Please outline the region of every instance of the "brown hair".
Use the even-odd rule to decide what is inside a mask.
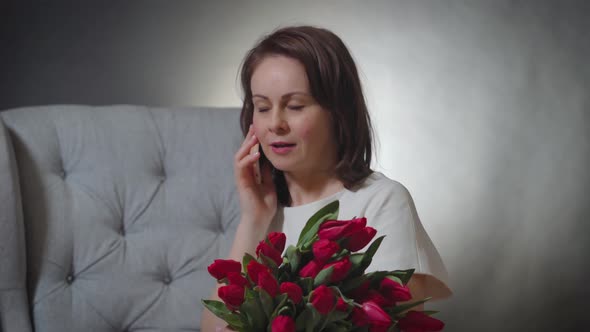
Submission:
[[[246,134],[253,119],[254,106],[252,101],[251,78],[258,64],[266,57],[272,55],[282,55],[299,61],[305,68],[310,86],[311,94],[322,107],[330,112],[333,120],[333,130],[338,148],[338,161],[335,171],[337,176],[348,190],[361,182],[372,173],[370,166],[372,154],[372,140],[373,132],[357,69],[353,59],[346,46],[338,36],[328,30],[311,26],[294,26],[279,29],[261,39],[245,56],[240,71],[241,84],[244,96],[240,119],[242,132]],[[273,168],[274,180],[280,205],[290,206],[291,200],[283,173]]]

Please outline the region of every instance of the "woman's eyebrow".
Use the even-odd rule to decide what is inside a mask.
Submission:
[[[310,94],[305,92],[295,91],[296,92],[291,92],[284,95],[280,98],[283,100],[287,99],[293,96],[298,94],[301,95],[309,96]],[[269,99],[268,97],[260,94],[254,94],[252,97],[252,98],[257,97],[264,99]]]

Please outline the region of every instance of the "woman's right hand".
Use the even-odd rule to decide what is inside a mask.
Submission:
[[[260,165],[261,184],[257,182],[255,174],[255,168],[260,159],[260,152],[250,153],[251,149],[260,142],[254,134],[253,126],[251,125],[243,143],[235,155],[234,164],[235,181],[239,195],[242,217],[242,221],[250,222],[257,226],[267,230],[277,210],[277,196],[272,177],[270,166],[266,163]]]

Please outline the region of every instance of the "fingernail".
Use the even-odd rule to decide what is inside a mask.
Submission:
[[[254,133],[252,136],[252,140],[255,140],[256,139],[256,135]]]

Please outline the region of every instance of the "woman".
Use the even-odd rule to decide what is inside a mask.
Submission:
[[[304,224],[312,214],[331,201],[340,200],[339,220],[365,216],[368,225],[377,229],[379,235],[386,236],[371,265],[371,270],[417,269],[409,285],[413,298],[433,297],[443,298],[452,294],[445,283],[446,273],[440,257],[418,219],[410,194],[402,185],[370,169],[372,150],[372,129],[355,63],[346,47],[339,37],[328,30],[307,26],[281,28],[263,39],[245,56],[241,71],[241,83],[245,95],[241,115],[241,125],[246,138],[235,156],[235,177],[241,205],[241,218],[229,257],[240,262],[245,252],[254,253],[256,245],[271,231],[283,231],[287,236],[287,245],[294,244]],[[205,310],[202,321],[202,331],[215,331],[226,324]]]

